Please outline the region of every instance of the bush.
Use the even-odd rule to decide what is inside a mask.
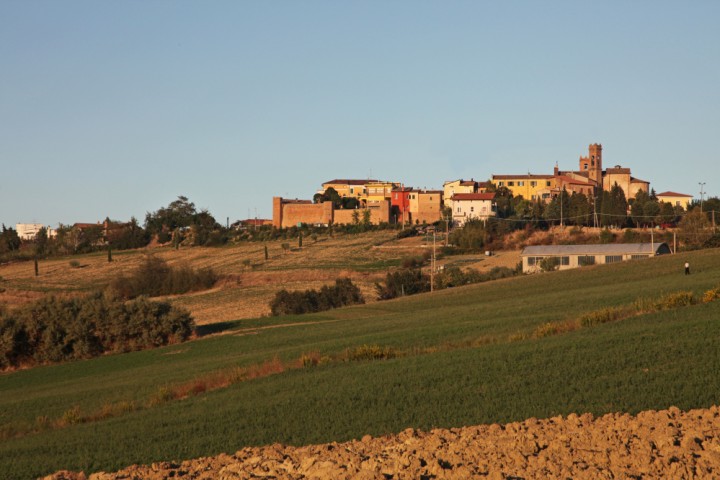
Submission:
[[[720,287],[718,287],[704,292],[703,299],[702,298],[703,303],[707,303],[715,301],[720,299]]]
[[[387,274],[384,284],[376,283],[375,288],[378,295],[378,300],[385,300],[407,295],[411,295],[426,292],[430,290],[430,280],[428,275],[423,274],[420,269],[406,269],[393,272]]]
[[[71,260],[69,263],[70,267],[73,268],[80,268],[81,265],[79,261],[77,260]]]
[[[662,296],[656,304],[656,308],[659,310],[665,310],[692,305],[696,303],[693,292],[689,291],[681,291]]]
[[[44,298],[11,313],[0,312],[0,368],[4,369],[26,365],[48,364],[69,360],[95,357],[104,353],[131,351],[185,341],[193,334],[194,322],[188,312],[163,302],[152,302],[145,298],[140,298],[130,302],[110,298],[101,294],[93,294],[85,297],[72,299]]]
[[[400,239],[406,238],[413,237],[418,235],[418,231],[414,228],[408,228],[402,230],[397,233],[397,238]]]
[[[546,272],[553,271],[557,270],[560,264],[560,259],[557,257],[545,257],[540,261],[539,265],[542,271]]]
[[[579,320],[582,327],[590,327],[619,320],[627,316],[626,311],[621,308],[608,307],[600,310],[594,311],[581,315]]]
[[[204,268],[197,271],[188,266],[171,267],[162,259],[148,255],[132,275],[128,277],[121,276],[113,280],[110,285],[110,290],[116,295],[125,299],[131,299],[142,295],[153,296],[180,294],[210,288],[215,284],[218,278],[211,268]]]
[[[357,361],[378,360],[395,358],[397,354],[392,347],[384,347],[377,345],[362,345],[362,346],[346,350],[346,357],[348,361]]]
[[[284,289],[277,292],[274,298],[270,303],[271,312],[274,316],[290,314],[300,314],[317,312],[354,304],[363,304],[364,300],[359,288],[352,283],[348,278],[337,279],[334,286],[323,286],[319,291],[315,290],[297,291],[291,292]]]
[[[613,243],[614,242],[615,236],[609,229],[605,228],[600,233],[600,243],[603,244]]]

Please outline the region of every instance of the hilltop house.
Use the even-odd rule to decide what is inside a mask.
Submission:
[[[662,193],[656,194],[658,201],[668,203],[674,207],[679,206],[686,210],[693,197],[690,195],[668,191]]]
[[[495,193],[456,193],[451,199],[453,224],[461,227],[468,221],[474,219],[485,220],[496,215],[496,206],[494,201]]]
[[[543,260],[550,258],[556,263],[558,269],[562,270],[598,264],[605,264],[646,258],[671,253],[669,246],[665,243],[635,243],[633,244],[607,244],[585,245],[563,245],[529,246],[524,248],[521,254],[523,273],[532,273],[540,271]]]

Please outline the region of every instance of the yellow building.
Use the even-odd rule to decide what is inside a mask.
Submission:
[[[378,182],[375,180],[340,179],[335,179],[330,181],[323,183],[321,189],[316,192],[323,195],[328,188],[333,188],[338,193],[340,197],[352,197],[360,199],[366,195],[366,183]]]
[[[684,194],[670,191],[656,194],[658,201],[668,203],[674,207],[676,206],[680,206],[687,211],[689,203],[692,201],[693,196]]]
[[[498,188],[502,187],[506,187],[512,192],[513,196],[521,196],[527,200],[533,200],[540,199],[545,201],[549,201],[554,190],[558,187],[555,175],[541,175],[527,174],[525,175],[492,175],[491,180]]]
[[[365,193],[361,200],[364,204],[369,205],[389,200],[391,200],[393,189],[398,187],[401,185],[395,182],[367,181],[365,184]]]
[[[411,217],[413,223],[426,223],[430,224],[441,220],[442,216],[442,206],[443,192],[439,190],[412,190],[408,195],[409,210]]]

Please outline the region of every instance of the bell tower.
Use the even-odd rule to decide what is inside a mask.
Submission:
[[[579,164],[579,170],[582,172],[587,172],[589,182],[595,183],[598,187],[602,188],[602,145],[595,143],[589,145],[589,152],[587,157],[580,157]]]

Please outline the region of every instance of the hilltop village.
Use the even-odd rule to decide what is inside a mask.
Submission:
[[[492,174],[487,182],[460,179],[444,182],[442,189],[419,189],[406,186],[400,182],[375,180],[336,179],[325,182],[312,199],[303,200],[274,197],[272,224],[279,229],[303,224],[320,225],[357,223],[361,221],[373,224],[387,223],[418,224],[430,224],[444,219],[456,226],[461,226],[470,219],[486,219],[496,216],[496,193],[501,190],[531,202],[547,204],[563,192],[581,194],[592,200],[603,191],[609,191],[616,186],[621,189],[626,200],[633,199],[641,192],[650,193],[650,182],[633,176],[630,168],[618,165],[603,169],[602,145],[596,143],[589,145],[587,156],[580,156],[577,170],[560,170],[557,164],[551,174]],[[692,199],[691,195],[668,191],[656,195],[657,200],[685,210]]]

